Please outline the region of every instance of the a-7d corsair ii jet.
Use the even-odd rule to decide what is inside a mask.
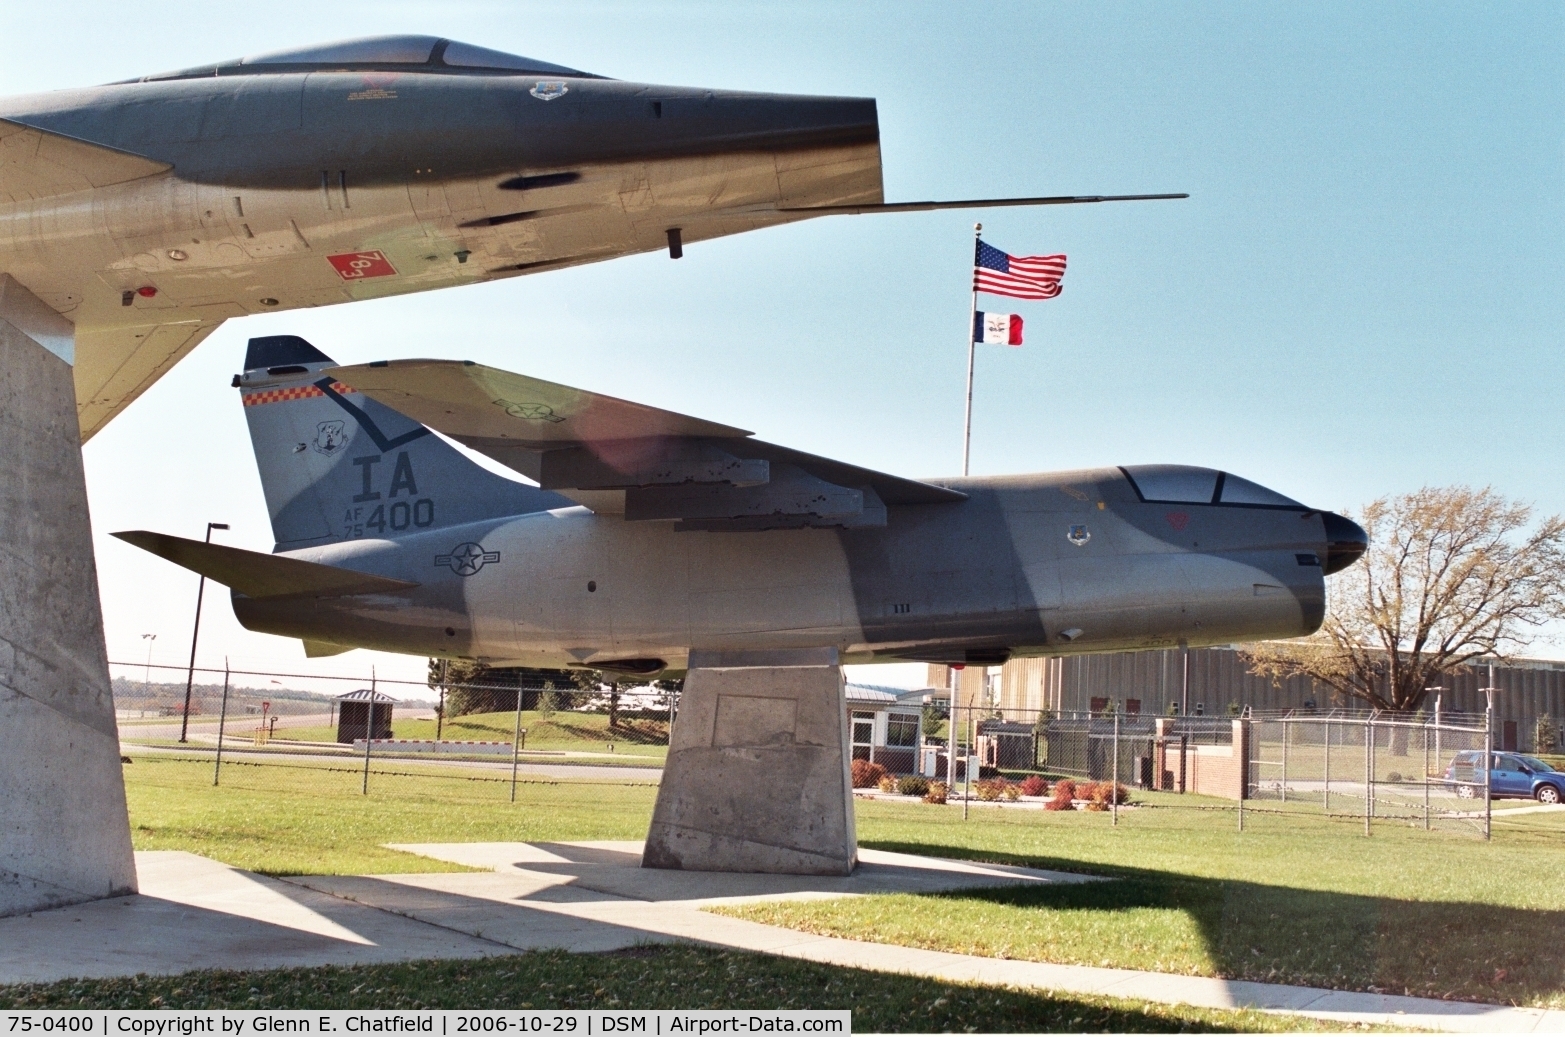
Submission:
[[[1363,529],[1339,515],[1314,509],[1232,474],[1196,467],[1157,465],[987,478],[905,479],[761,442],[743,430],[460,361],[415,360],[340,367],[300,338],[252,338],[244,375],[237,376],[277,542],[273,556],[142,531],[115,535],[231,587],[236,615],[249,629],[302,639],[310,655],[354,648],[643,674],[685,667],[689,653],[830,647],[846,662],[891,659],[992,663],[1008,657],[1300,636],[1318,629],[1324,612],[1324,576],[1351,564],[1367,546]],[[429,430],[435,429],[538,484],[490,473]]]
[[[227,318],[468,284],[665,248],[677,257],[687,243],[828,214],[1117,200],[1091,196],[884,204],[876,102],[872,99],[756,93],[633,83],[439,37],[406,35],[369,38],[234,59],[112,84],[0,100],[0,270],[74,324],[76,388],[83,439],[92,435]]]

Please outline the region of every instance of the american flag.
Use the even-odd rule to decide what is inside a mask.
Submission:
[[[1052,299],[1061,293],[1061,282],[1066,269],[1066,255],[1034,256],[1012,256],[979,240],[976,244],[974,279],[974,291],[1022,299],[1041,300]]]

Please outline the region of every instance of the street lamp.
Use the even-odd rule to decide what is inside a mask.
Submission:
[[[148,649],[146,667],[144,671],[144,700],[150,698],[150,663],[153,647],[157,634],[141,634],[141,638],[148,641]]]
[[[204,588],[205,576],[201,575],[199,582],[189,666],[187,673],[187,684],[182,715],[180,742],[187,743],[188,721],[192,694],[194,663],[195,661]],[[230,528],[228,524],[208,522],[206,527],[205,542],[210,543],[213,530],[226,530]]]

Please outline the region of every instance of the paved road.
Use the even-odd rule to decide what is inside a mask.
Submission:
[[[518,773],[532,778],[543,777],[564,780],[598,781],[612,783],[658,783],[663,769],[648,767],[527,762],[518,764]],[[282,764],[302,762],[333,765],[362,764],[363,756],[349,751],[332,752],[260,750],[224,745],[224,760]],[[510,758],[492,760],[457,760],[421,755],[416,757],[373,755],[372,765],[419,768],[468,769],[509,776],[511,768]],[[193,754],[210,760],[211,744],[194,748],[143,745],[123,741],[121,747],[139,752],[165,755]]]
[[[156,741],[178,739],[182,727],[178,716],[154,723],[122,722],[120,728],[121,739]],[[326,726],[332,722],[333,714],[328,712],[279,715],[276,729],[280,731],[290,729]],[[259,724],[260,718],[257,714],[234,714],[227,717],[225,730],[231,736],[237,733],[250,731]],[[192,716],[188,729],[189,734],[204,734],[215,737],[219,728],[219,718],[203,716]]]

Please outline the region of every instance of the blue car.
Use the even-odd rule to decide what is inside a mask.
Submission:
[[[1514,753],[1492,753],[1489,777],[1491,798],[1530,798],[1546,804],[1558,804],[1565,800],[1565,773],[1557,771],[1539,759]],[[1457,753],[1445,774],[1445,781],[1454,785],[1457,797],[1470,799],[1480,796],[1483,786],[1483,775],[1481,769],[1482,751],[1465,751]]]

